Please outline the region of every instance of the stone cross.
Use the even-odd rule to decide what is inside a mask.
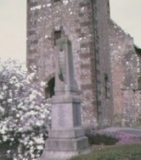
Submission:
[[[88,148],[88,142],[81,124],[81,102],[80,98],[78,94],[78,89],[76,85],[76,83],[74,79],[73,62],[73,57],[71,44],[69,40],[65,37],[57,41],[57,48],[58,46],[56,57],[55,81],[55,96],[53,96],[52,101],[52,107],[51,116],[52,120],[51,125],[51,129],[49,132],[49,136],[46,142],[45,148],[43,153],[39,159],[40,160],[65,160],[81,153],[86,153],[89,151]]]
[[[65,37],[64,37],[56,41],[57,46],[56,61],[55,84],[55,91],[56,95],[59,94],[63,94],[67,92],[67,93],[74,92],[78,91],[78,90],[75,79],[74,78],[74,71],[73,64],[72,49],[71,42]]]

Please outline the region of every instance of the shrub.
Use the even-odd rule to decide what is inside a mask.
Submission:
[[[101,144],[106,145],[112,145],[116,144],[119,140],[116,138],[108,135],[100,134],[96,133],[98,134],[86,134],[87,138],[88,138],[89,144],[94,145],[92,144],[99,145]]]
[[[44,142],[47,135],[48,128],[50,123],[50,104],[47,103],[43,95],[43,92],[45,83],[43,82],[39,83],[36,74],[36,69],[33,65],[32,69],[32,73],[28,73],[25,67],[18,62],[11,60],[4,61],[0,59],[0,149],[2,149],[2,146],[8,147],[6,155],[7,157],[11,157],[15,160],[30,160],[34,159],[39,156],[42,151],[44,147]]]

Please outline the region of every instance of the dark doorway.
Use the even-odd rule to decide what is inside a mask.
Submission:
[[[45,89],[45,97],[47,98],[51,98],[55,93],[54,88],[55,90],[55,77],[52,78],[48,81],[47,86]]]

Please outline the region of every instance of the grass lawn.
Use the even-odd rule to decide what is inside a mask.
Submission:
[[[72,160],[141,160],[141,144],[123,144],[125,145],[120,145],[116,146],[116,145],[108,147],[98,147],[91,152],[90,154],[78,156],[71,159]]]

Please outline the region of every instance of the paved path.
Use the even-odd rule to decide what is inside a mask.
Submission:
[[[96,132],[102,134],[104,133],[105,134],[111,135],[119,139],[119,142],[117,144],[133,143],[141,143],[141,128],[136,128],[120,127],[111,127],[103,129],[96,131]]]
[[[137,136],[141,136],[141,128],[135,128],[121,127],[108,127],[110,128],[101,129],[100,132],[122,132],[135,135]]]

